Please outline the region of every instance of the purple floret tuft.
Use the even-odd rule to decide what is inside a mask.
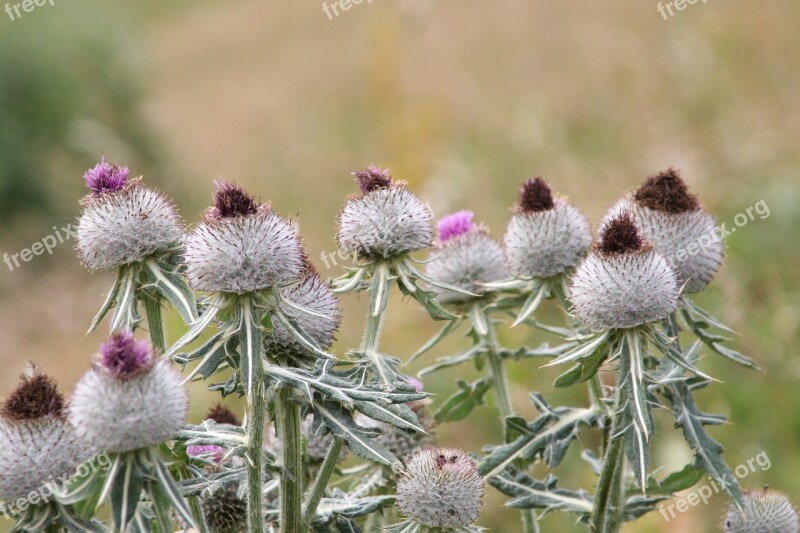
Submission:
[[[440,219],[437,225],[440,241],[443,243],[453,238],[471,231],[476,227],[473,221],[474,214],[472,211],[464,210],[452,214]]]
[[[218,464],[221,463],[226,454],[225,448],[214,445],[188,445],[186,450],[189,457],[198,457],[208,455],[210,455],[214,462]]]
[[[105,156],[102,156],[101,161],[94,167],[86,171],[84,178],[89,189],[95,194],[118,191],[124,188],[128,181],[129,171],[127,167],[122,167],[117,164],[110,164],[106,161]]]
[[[126,379],[134,376],[150,368],[154,362],[153,354],[150,344],[146,341],[137,341],[131,332],[127,331],[113,333],[100,349],[100,363],[103,368],[112,375],[121,379]]]

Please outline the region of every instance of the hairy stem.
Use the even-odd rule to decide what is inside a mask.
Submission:
[[[280,529],[281,533],[296,533],[304,531],[301,514],[302,504],[302,439],[300,427],[300,411],[299,406],[294,400],[292,390],[284,387],[275,397],[278,427],[276,431],[282,441],[283,463],[284,472],[281,477],[280,490],[281,502]]]
[[[592,530],[596,533],[615,533],[619,531],[622,522],[623,498],[623,482],[625,461],[624,446],[624,437],[620,433],[623,417],[620,409],[624,403],[623,393],[620,388],[617,393],[617,398],[614,417],[605,450],[603,465],[595,498],[591,521]]]
[[[316,515],[317,508],[324,494],[331,476],[335,469],[343,444],[343,438],[334,435],[333,441],[328,450],[319,472],[314,482],[304,508],[303,517],[305,524],[310,525]]]
[[[248,487],[248,530],[252,533],[263,533],[264,527],[262,496],[262,481],[263,437],[265,418],[267,408],[264,387],[265,376],[262,364],[255,364],[252,369],[255,386],[252,396],[248,398],[247,434],[248,440],[248,447],[247,454],[249,458],[249,463],[247,467]]]
[[[162,310],[160,298],[156,296],[145,296],[145,306],[147,319],[151,341],[153,345],[163,354],[166,350],[166,343],[163,324]]]
[[[500,348],[494,326],[487,312],[480,310],[483,315],[483,322],[488,325],[487,334],[481,338],[488,349],[488,360],[496,399],[501,417],[501,424],[505,429],[505,419],[515,414],[511,397],[509,384],[504,360],[500,354]],[[540,533],[534,510],[530,509],[521,509],[523,528],[523,533]]]

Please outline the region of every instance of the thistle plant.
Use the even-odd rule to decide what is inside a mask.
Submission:
[[[336,243],[354,262],[342,277],[326,283],[307,256],[297,224],[234,183],[218,182],[212,205],[188,232],[171,201],[105,158],[84,176],[90,194],[81,201],[77,253],[89,271],[110,271],[117,277],[90,329],[108,318],[110,333],[68,399],[60,396],[53,381],[32,366],[0,407],[0,511],[16,520],[12,531],[167,532],[192,528],[201,533],[371,531],[452,533],[478,531],[486,483],[508,497],[507,506],[521,510],[523,532],[539,532],[541,513],[568,512],[593,532],[616,532],[707,475],[733,500],[721,526],[725,532],[798,532],[798,514],[787,497],[770,490],[743,492],[707,428],[726,419],[699,411],[694,395],[716,381],[700,369],[703,347],[753,369],[757,363],[725,345],[728,328],[688,298],[709,286],[722,262],[723,251],[714,220],[673,169],[657,174],[623,197],[605,215],[594,238],[587,217],[539,177],[524,181],[501,242],[466,209],[435,221],[430,207],[404,184],[374,165],[354,175],[361,194],[347,199],[338,219]],[[385,354],[380,337],[394,285],[444,327],[411,356]],[[587,406],[555,406],[536,390],[528,398],[539,414],[531,421],[520,416],[507,374],[512,359],[525,372],[569,363],[555,387],[588,386]],[[483,404],[490,390],[503,431],[484,445],[479,457],[440,441],[434,430],[446,423],[458,423]],[[657,408],[670,412],[696,459],[672,474],[651,465],[651,447],[659,433],[653,413]],[[358,346],[335,354],[334,339],[342,322],[338,297],[369,292],[363,336]],[[565,466],[568,449],[590,432],[599,446],[582,450],[582,464],[598,477],[591,490],[561,487],[555,474]],[[188,382],[205,382],[211,392],[244,398],[243,414],[217,403],[199,423],[188,423]],[[450,398],[432,400],[417,377],[471,363],[480,372],[475,382],[460,381]],[[459,353],[437,359],[413,377],[404,368],[456,333],[464,333],[468,345]],[[507,347],[503,341],[504,327],[526,328],[557,339],[534,346]],[[169,344],[162,323],[162,309],[171,308],[185,320],[186,332]],[[544,324],[540,315],[551,302],[562,312],[562,324]],[[107,457],[108,468],[82,468]]]

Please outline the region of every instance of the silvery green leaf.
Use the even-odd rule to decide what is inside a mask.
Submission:
[[[401,293],[414,299],[424,307],[433,320],[443,320],[452,321],[458,316],[443,308],[437,300],[437,293],[418,286],[415,274],[408,269],[403,263],[396,263],[395,268],[400,280],[399,286]]]
[[[591,496],[584,491],[573,491],[557,487],[557,479],[551,475],[540,481],[514,467],[508,467],[506,470],[489,479],[489,483],[501,492],[512,498],[506,505],[513,508],[528,509],[542,509],[545,514],[552,511],[562,511],[575,514],[583,519],[591,513],[593,504]]]
[[[421,377],[439,370],[459,365],[463,363],[477,358],[486,353],[487,349],[483,344],[476,344],[465,351],[457,355],[441,357],[436,360],[433,365],[424,368],[417,373]]]
[[[544,299],[550,296],[550,289],[548,283],[539,281],[540,282],[532,287],[530,294],[524,303],[520,312],[511,327],[515,327],[528,319],[533,314]]]
[[[697,369],[693,362],[697,360],[702,342],[699,340],[686,349],[685,353],[681,352],[678,344],[661,332],[653,328],[649,331],[649,335],[655,344],[664,355],[677,365],[691,373],[712,381],[719,381]]]
[[[167,357],[171,357],[183,348],[198,338],[209,325],[213,322],[220,310],[219,302],[212,302],[198,318],[194,323],[190,324],[190,329],[169,349],[165,355]]]
[[[671,498],[671,496],[659,495],[654,496],[648,495],[638,494],[627,497],[623,509],[623,520],[627,522],[636,520],[648,513],[657,509],[659,503]]]
[[[366,273],[366,268],[348,268],[344,275],[332,281],[332,289],[334,293],[343,293],[357,291],[366,290],[367,286],[362,283]]]
[[[545,458],[551,468],[558,465],[570,443],[579,436],[581,426],[597,426],[600,415],[591,409],[580,409],[563,407],[551,408],[540,394],[534,392],[532,399],[542,414],[528,424],[528,432],[519,436],[515,441],[506,444],[486,447],[487,454],[478,465],[479,472],[487,479],[499,474],[516,460],[531,461],[537,457]]]
[[[653,420],[647,392],[646,375],[644,365],[644,353],[643,341],[638,332],[634,331],[625,331],[620,348],[620,366],[619,373],[622,386],[625,390],[627,400],[625,409],[630,412],[631,419],[637,426],[645,441],[649,440],[655,430],[655,425]],[[647,479],[644,475],[642,479]]]
[[[186,324],[194,323],[198,317],[197,306],[194,295],[183,276],[174,268],[170,269],[153,258],[149,258],[143,263],[151,286],[162,296],[168,300],[181,316]]]
[[[137,270],[134,266],[130,265],[120,270],[119,288],[116,295],[110,327],[112,331],[123,330],[134,330],[141,320],[137,308],[138,301],[136,292],[137,288],[137,279],[139,274]]]
[[[261,364],[262,356],[262,332],[258,313],[250,299],[241,299],[238,309],[239,315],[239,352],[240,356],[238,369],[248,397],[258,393],[253,382],[254,366]]]
[[[359,363],[367,370],[369,370],[376,380],[383,386],[390,387],[395,383],[402,380],[404,376],[397,370],[403,363],[397,358],[375,350],[351,350],[346,353],[350,359]],[[379,327],[379,323],[375,322],[376,327]]]
[[[651,476],[647,486],[647,494],[652,495],[665,495],[670,496],[675,493],[691,488],[702,480],[705,474],[703,470],[698,468],[694,465],[688,464],[681,470],[668,475],[662,481],[657,481]]]
[[[276,309],[273,314],[279,321],[290,333],[295,339],[319,357],[335,359],[335,357],[321,348],[317,343],[302,327],[295,318],[285,313],[279,309]]]
[[[320,523],[329,523],[336,517],[344,517],[349,519],[353,519],[368,515],[394,503],[395,497],[391,495],[372,496],[355,498],[349,497],[349,495],[336,490],[331,497],[323,498],[320,502],[317,512],[315,522]]]
[[[105,316],[114,305],[121,286],[125,276],[125,267],[118,269],[117,276],[100,309],[92,320],[88,330],[87,335],[95,330],[96,328]]]
[[[499,350],[500,355],[504,358],[509,358],[520,359],[538,357],[557,357],[577,346],[577,341],[572,341],[553,346],[545,342],[534,348],[522,347],[516,350],[506,349]]]
[[[245,446],[247,442],[246,432],[242,427],[225,424],[220,424],[212,420],[206,420],[199,425],[187,425],[177,434],[176,439],[183,442],[187,445],[214,445],[229,449]]]
[[[425,429],[421,425],[417,416],[406,404],[389,404],[360,401],[356,401],[354,404],[355,409],[372,419],[384,422],[398,428],[416,432],[425,433]]]
[[[191,362],[200,360],[185,379],[186,382],[190,381],[197,376],[206,379],[229,366],[228,358],[233,354],[238,343],[239,339],[226,330],[215,335],[199,348],[193,352],[186,354],[178,354],[172,357],[173,361],[184,366]]]
[[[127,453],[122,456],[122,466],[111,481],[110,500],[112,516],[116,530],[125,531],[136,512],[144,484],[144,475],[136,453]]]
[[[757,370],[761,370],[758,364],[750,358],[742,354],[723,345],[722,342],[729,340],[725,337],[708,332],[708,323],[702,320],[698,320],[692,316],[691,312],[684,307],[681,311],[681,315],[687,326],[695,336],[715,352],[732,361],[743,366]]]
[[[597,349],[589,356],[558,377],[553,385],[556,387],[565,387],[584,382],[594,377],[605,362],[610,354],[609,350],[604,347]]]
[[[484,397],[492,386],[492,378],[487,376],[479,379],[471,384],[460,379],[456,384],[459,390],[449,397],[442,405],[435,414],[435,418],[437,422],[452,422],[461,420],[468,416],[476,406],[484,404]]]
[[[681,427],[686,440],[695,453],[695,463],[698,468],[702,468],[717,485],[721,486],[741,508],[743,504],[743,495],[737,479],[726,463],[722,455],[724,447],[710,436],[706,431],[704,425],[718,425],[725,422],[725,417],[720,415],[711,415],[701,412],[697,407],[688,385],[682,382],[674,382],[664,392],[671,405],[677,426]]]
[[[410,357],[407,364],[410,364],[422,355],[431,349],[444,339],[454,332],[463,322],[463,318],[456,318],[456,319],[448,321],[448,323],[435,335],[430,339]]]
[[[319,435],[319,429],[322,424],[334,435],[341,437],[347,444],[349,449],[355,454],[365,459],[389,466],[397,462],[397,458],[392,453],[376,442],[374,438],[378,430],[373,431],[359,426],[354,421],[351,413],[338,404],[328,401],[315,403],[312,408],[314,413],[314,433]]]
[[[568,362],[589,358],[599,350],[605,350],[610,340],[612,334],[608,329],[602,333],[583,338],[577,346],[568,352],[542,366],[547,367],[554,366]]]

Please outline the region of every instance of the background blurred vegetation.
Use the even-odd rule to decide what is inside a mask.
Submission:
[[[345,195],[355,191],[348,172],[372,163],[388,167],[430,202],[438,214],[469,207],[499,235],[521,179],[538,173],[596,219],[619,195],[649,174],[674,164],[715,214],[731,228],[734,216],[763,199],[771,216],[750,222],[726,240],[728,258],[717,280],[699,302],[739,330],[738,347],[757,358],[767,372],[757,375],[709,355],[703,368],[725,382],[700,395],[703,409],[728,414],[732,424],[713,430],[733,467],[766,450],[773,468],[747,477],[745,486],[771,485],[800,502],[800,357],[800,209],[799,99],[800,77],[800,3],[772,1],[698,3],[664,21],[651,1],[573,4],[519,1],[468,3],[449,0],[398,0],[359,4],[330,21],[315,1],[273,4],[256,0],[113,3],[78,0],[43,6],[13,22],[0,16],[0,253],[14,253],[74,220],[83,191],[82,172],[104,153],[175,197],[189,223],[197,219],[218,177],[240,182],[285,213],[299,213],[309,252],[324,276],[338,276],[341,267],[325,268],[319,254],[334,251],[333,221]],[[12,271],[0,264],[0,336],[3,340],[0,397],[10,390],[24,361],[36,361],[68,390],[87,365],[101,337],[82,335],[111,280],[108,276],[87,274],[67,244],[50,255],[38,257]],[[416,306],[397,299],[391,309],[385,344],[387,351],[407,358],[436,328]],[[543,391],[553,402],[584,403],[583,390],[553,391],[551,383],[561,369],[538,370],[536,360],[512,366],[516,405],[525,407],[529,390]],[[490,405],[467,420],[438,429],[441,442],[475,450],[502,437]],[[655,514],[625,529],[632,532],[713,531],[727,501],[718,495],[708,507],[695,508],[667,524]],[[674,468],[691,456],[663,416],[655,461]],[[503,499],[489,488],[482,525],[497,531],[514,531],[517,517],[501,508]],[[366,301],[348,298],[338,351],[358,342]],[[573,451],[559,475],[565,486],[588,486],[595,481]],[[455,374],[432,376],[425,385],[440,401],[454,390]],[[541,342],[535,332],[514,330],[502,334],[508,345]],[[198,389],[193,394],[193,417],[200,417],[215,396]],[[555,515],[544,522],[545,531],[572,531],[571,519]],[[430,357],[459,348],[454,341]],[[175,317],[171,335],[180,331]],[[474,376],[467,368],[458,377]]]

